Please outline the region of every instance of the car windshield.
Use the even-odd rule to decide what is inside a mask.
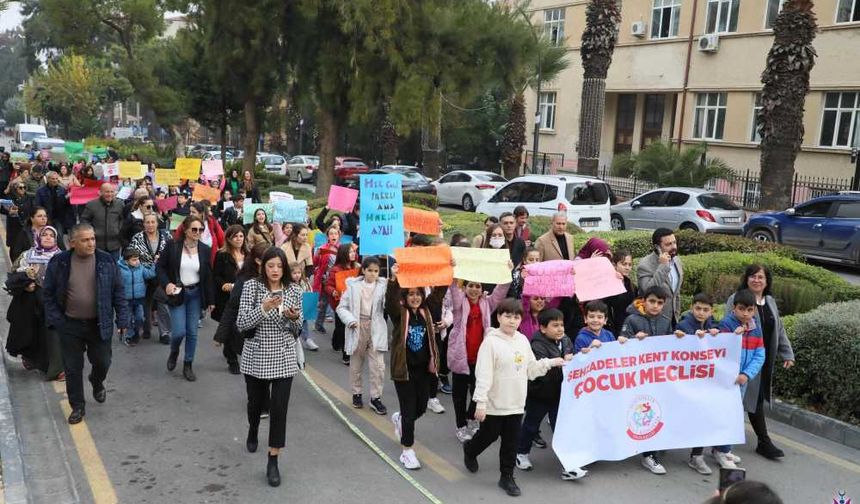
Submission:
[[[365,166],[362,160],[356,160],[352,159],[354,160],[345,160],[342,162],[342,166],[347,167],[361,167]]]
[[[740,207],[731,200],[728,196],[718,193],[706,193],[698,196],[697,199],[704,209],[728,210],[740,210]]]
[[[279,156],[271,156],[266,159],[266,164],[271,165],[279,165],[284,163],[284,158]]]
[[[570,183],[566,184],[565,197],[572,205],[584,205],[603,204],[607,202],[609,198],[609,192],[606,185],[601,182],[594,182],[589,181],[582,183]]]
[[[497,182],[506,182],[506,179],[497,174],[473,174],[474,178],[480,181]]]
[[[317,156],[308,156],[304,158],[306,159],[305,160],[310,163],[319,163],[319,157]]]
[[[412,171],[402,171],[401,174],[405,180],[417,182],[424,182],[425,178],[420,174],[416,172]]]
[[[47,136],[43,133],[39,132],[21,132],[20,135],[22,141],[27,142],[32,140],[36,138],[44,138]]]

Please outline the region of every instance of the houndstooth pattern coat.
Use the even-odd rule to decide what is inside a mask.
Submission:
[[[245,339],[240,364],[240,373],[262,379],[274,379],[292,377],[299,373],[299,368],[296,351],[296,338],[300,335],[302,327],[302,296],[301,289],[291,287],[285,290],[282,300],[281,308],[297,308],[300,314],[299,319],[291,320],[283,315],[279,309],[273,309],[267,313],[263,313],[262,302],[270,291],[256,278],[245,283],[240,300],[239,314],[236,323],[239,331],[255,330],[254,338]]]

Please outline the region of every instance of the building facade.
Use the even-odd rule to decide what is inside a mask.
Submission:
[[[615,154],[638,151],[654,140],[680,142],[685,145],[707,142],[710,155],[720,157],[738,172],[759,172],[759,145],[754,120],[766,58],[774,39],[771,27],[785,0],[623,0],[619,38],[607,79],[600,165],[609,167]],[[860,0],[815,0],[815,10],[820,30],[813,44],[818,53],[804,110],[805,137],[795,167],[801,175],[848,178],[855,172],[850,160],[851,147],[860,147]],[[551,157],[555,169],[576,170],[582,69],[579,51],[588,0],[531,0],[532,23],[541,27],[552,42],[565,45],[569,50],[570,67],[551,82],[544,84],[539,98],[533,88],[527,95],[527,112],[532,113],[540,102],[539,152],[564,155]],[[533,131],[527,132],[527,150],[532,151]]]

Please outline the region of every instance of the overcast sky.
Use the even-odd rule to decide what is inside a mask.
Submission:
[[[18,27],[22,23],[23,19],[20,13],[20,2],[10,2],[9,7],[4,11],[0,13],[0,31],[4,31]]]

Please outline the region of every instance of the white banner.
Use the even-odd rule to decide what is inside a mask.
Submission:
[[[565,365],[561,399],[552,447],[565,468],[571,470],[599,460],[621,460],[643,452],[670,449],[741,444],[745,442],[742,398],[736,380],[739,373],[741,338],[734,333],[700,338],[689,335],[679,339],[674,336],[648,337],[641,341],[633,339],[624,344],[607,343],[587,354],[578,354]]]

